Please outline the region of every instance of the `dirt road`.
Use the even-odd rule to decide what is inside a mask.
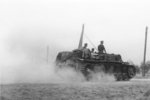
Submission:
[[[1,85],[1,93],[0,100],[150,100],[150,78],[149,80],[143,79],[135,79],[130,81],[124,82],[117,82],[113,81],[109,82],[87,82],[79,83],[81,82],[73,83],[58,83],[40,84],[24,84],[26,83],[21,84],[17,84]]]

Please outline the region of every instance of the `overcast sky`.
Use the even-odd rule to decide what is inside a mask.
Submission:
[[[1,45],[0,49],[1,63],[9,63],[6,61],[10,60],[13,63],[14,57],[19,59],[16,60],[20,60],[20,57],[24,57],[23,53],[27,52],[30,55],[36,56],[36,54],[45,56],[43,48],[46,48],[46,45],[49,45],[51,53],[50,55],[55,59],[57,52],[65,50],[72,50],[77,48],[81,32],[82,24],[85,24],[85,34],[88,36],[95,46],[99,45],[100,40],[104,40],[104,44],[108,53],[121,54],[124,61],[132,61],[136,64],[140,64],[143,60],[145,27],[148,26],[150,27],[150,1],[138,0],[84,0],[23,0],[0,0],[0,45]],[[147,60],[150,60],[150,34],[148,34],[147,55]],[[83,41],[89,43],[89,48],[93,47],[85,37]]]

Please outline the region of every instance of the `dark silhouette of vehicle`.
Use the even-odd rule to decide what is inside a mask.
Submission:
[[[112,54],[104,53],[100,54],[96,53],[89,58],[86,59],[82,57],[83,52],[81,48],[82,44],[83,32],[80,39],[79,48],[72,51],[67,51],[59,52],[56,58],[56,66],[61,69],[62,68],[67,66],[72,68],[76,70],[77,72],[81,72],[85,77],[88,80],[90,80],[91,76],[91,73],[98,73],[102,72],[106,74],[113,75],[117,81],[127,81],[133,78],[136,74],[136,69],[134,65],[131,65],[127,62],[123,62],[121,56],[122,55]]]
[[[82,51],[77,49],[78,50],[74,50],[71,52],[60,52],[57,56],[56,61],[56,65],[60,68],[62,68],[68,66],[74,68],[77,72],[81,72],[85,77],[88,80],[90,80],[90,74],[92,73],[96,73],[103,72],[110,75],[114,75],[115,79],[118,81],[125,81],[129,80],[135,76],[136,74],[136,69],[134,65],[130,65],[129,63],[125,62],[123,62],[120,55],[110,54],[95,54],[94,57],[93,57],[89,59],[83,59],[81,55],[82,55]]]

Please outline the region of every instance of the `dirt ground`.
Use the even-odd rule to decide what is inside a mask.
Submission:
[[[150,79],[133,79],[133,80],[125,82],[114,82],[116,81],[108,82],[82,82],[72,83],[58,83],[40,84],[31,84],[27,83],[13,84],[1,85],[0,94],[0,100],[150,100]]]

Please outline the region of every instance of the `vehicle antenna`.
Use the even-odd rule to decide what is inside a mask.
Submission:
[[[78,48],[79,49],[81,49],[82,48],[83,40],[84,28],[84,23],[82,26],[82,30],[79,43]]]

